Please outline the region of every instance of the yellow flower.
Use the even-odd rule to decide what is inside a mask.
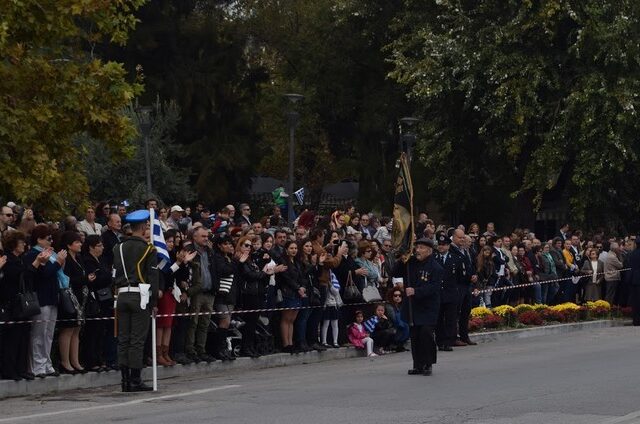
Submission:
[[[532,306],[533,310],[536,311],[544,310],[549,308],[549,306],[544,304],[537,304]]]
[[[476,307],[471,310],[471,317],[474,318],[482,318],[486,316],[491,315],[493,314],[491,310],[485,307]]]
[[[603,300],[599,300],[594,302],[594,307],[597,308],[603,308],[607,310],[611,310],[611,306],[609,302]]]
[[[551,307],[551,310],[558,311],[558,312],[569,311],[574,311],[576,312],[580,310],[580,307],[574,303],[568,302],[565,303],[557,305]]]
[[[534,308],[532,305],[526,304],[519,304],[514,308],[516,312],[516,313],[521,314],[521,313],[534,310]]]
[[[501,305],[494,308],[493,309],[493,313],[500,316],[504,318],[505,317],[509,315],[514,313],[515,309],[512,306],[508,305]]]

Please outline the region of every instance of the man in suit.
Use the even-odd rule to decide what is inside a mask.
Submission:
[[[629,264],[631,268],[630,287],[631,292],[630,296],[632,309],[633,326],[640,326],[640,235],[635,239],[636,247],[629,255]]]
[[[458,299],[458,279],[462,272],[463,260],[457,255],[452,255],[449,251],[451,240],[446,234],[440,233],[437,237],[437,247],[438,253],[435,255],[438,262],[442,267],[444,271],[440,296],[440,309],[436,334],[436,340],[439,350],[444,351],[453,351],[452,347],[456,339]]]
[[[616,293],[621,279],[619,270],[622,269],[623,265],[619,258],[619,246],[617,242],[612,242],[610,245],[610,250],[604,260],[604,267],[606,286],[606,293],[605,300],[611,304],[617,304]]]
[[[454,346],[476,345],[477,343],[470,341],[468,330],[468,325],[471,308],[471,287],[477,280],[477,276],[474,271],[473,262],[468,251],[468,240],[463,230],[459,229],[455,229],[452,233],[449,251],[453,256],[457,258],[462,267],[458,270],[457,279],[458,296],[457,309],[458,328],[459,340],[454,341]]]
[[[567,240],[570,236],[569,231],[569,224],[565,223],[560,227],[560,231],[559,236],[562,240],[563,241]]]
[[[240,216],[236,219],[236,223],[238,226],[242,226],[242,224],[246,224],[250,227],[252,226],[251,215],[251,210],[250,206],[246,203],[243,203],[239,205],[240,212]]]
[[[107,230],[103,232],[101,236],[104,248],[103,254],[102,256],[109,270],[112,266],[114,256],[113,249],[117,244],[121,242],[122,238],[121,227],[122,229],[122,221],[120,215],[116,213],[109,215],[107,223]]]

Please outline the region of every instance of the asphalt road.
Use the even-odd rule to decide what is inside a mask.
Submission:
[[[143,423],[279,423],[354,423],[505,423],[621,424],[640,422],[640,328],[618,327],[521,340],[516,342],[495,342],[441,353],[432,377],[406,375],[411,358],[408,353],[390,355],[373,359],[362,358],[230,374],[216,377],[165,380],[160,382],[160,392],[141,394],[121,394],[114,387],[0,401],[0,422],[85,424],[120,422]]]

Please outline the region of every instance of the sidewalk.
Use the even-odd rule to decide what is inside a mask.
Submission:
[[[338,349],[330,349],[324,352],[311,352],[304,354],[292,355],[283,353],[265,356],[256,359],[248,358],[239,358],[235,361],[225,362],[216,361],[210,364],[203,363],[188,365],[177,365],[173,367],[158,367],[159,389],[163,384],[161,380],[181,376],[196,376],[219,375],[232,370],[240,370],[244,371],[276,367],[280,367],[359,357],[363,356],[363,352],[351,347],[345,347]],[[120,373],[116,371],[102,373],[89,373],[82,375],[64,375],[29,381],[20,381],[0,380],[0,399],[11,397],[34,395],[71,390],[109,386],[118,386],[120,382]],[[496,341],[506,341],[592,329],[621,326],[628,322],[624,320],[601,320],[595,321],[544,326],[522,329],[498,331],[472,334],[471,339],[479,343],[486,343]],[[147,367],[143,372],[143,376],[148,383],[151,378],[151,368]]]

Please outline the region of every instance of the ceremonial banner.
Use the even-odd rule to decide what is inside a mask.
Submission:
[[[393,217],[392,240],[393,250],[402,256],[405,263],[409,258],[413,250],[414,238],[413,197],[413,190],[408,160],[406,154],[402,153],[398,161],[399,171],[395,186]]]

